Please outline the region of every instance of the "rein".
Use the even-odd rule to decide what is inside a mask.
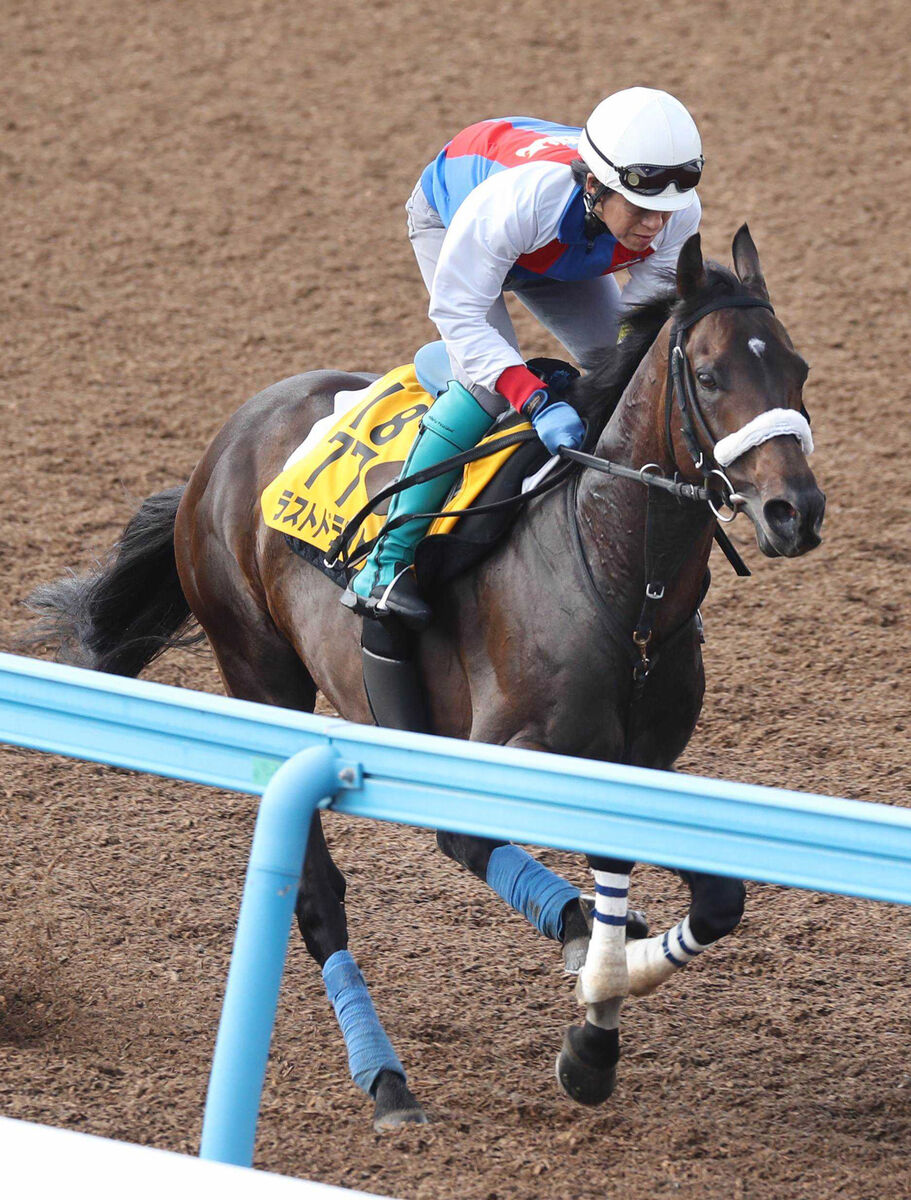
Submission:
[[[479,516],[519,506],[554,489],[565,481],[580,466],[601,473],[635,481],[670,494],[679,500],[708,504],[717,515],[714,505],[715,492],[710,488],[663,476],[657,464],[647,464],[641,468],[633,468],[564,446],[557,452],[565,464],[528,491],[496,501],[463,509],[446,509],[433,512],[406,514],[386,522],[376,537],[363,543],[352,553],[348,549],[365,519],[387,500],[401,491],[513,446],[535,440],[538,435],[532,430],[522,430],[499,439],[489,446],[477,447],[450,457],[433,466],[394,481],[375,494],[351,519],[327,552],[326,565],[333,567],[350,567],[368,556],[374,547],[385,534],[413,520],[435,519],[444,516]],[[716,538],[739,575],[751,574],[721,530],[716,530]]]
[[[411,521],[433,519],[444,516],[462,516],[483,515],[517,506],[556,487],[566,479],[573,469],[570,463],[527,492],[498,501],[459,510],[441,510],[436,512],[405,514],[386,522],[376,537],[359,545],[355,552],[350,552],[349,547],[365,519],[387,500],[401,491],[457,469],[507,448],[537,439],[537,434],[530,428],[506,435],[489,444],[478,446],[445,459],[434,465],[394,481],[376,493],[351,519],[329,548],[325,561],[327,567],[349,568],[367,556],[386,533]]]

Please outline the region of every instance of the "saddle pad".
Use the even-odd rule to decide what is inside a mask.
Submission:
[[[400,474],[421,420],[433,401],[418,383],[413,363],[388,372],[361,393],[351,393],[354,403],[340,414],[320,440],[300,454],[294,453],[279,476],[262,492],[261,507],[265,524],[325,554],[346,524],[368,500]],[[445,508],[467,508],[517,448],[513,446],[469,464]],[[349,553],[378,534],[384,522],[388,502],[366,518]],[[457,522],[457,515],[436,519],[429,533],[448,533]],[[482,443],[494,442],[506,433],[495,429]],[[509,433],[531,425],[510,423]]]

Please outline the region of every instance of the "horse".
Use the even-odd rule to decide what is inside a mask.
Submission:
[[[418,640],[417,664],[435,734],[669,770],[693,733],[705,691],[699,612],[717,520],[744,511],[765,556],[794,558],[818,546],[826,501],[806,460],[812,442],[801,399],[808,368],[773,311],[755,244],[745,224],[732,239],[733,270],[704,260],[698,234],[680,250],[674,287],[629,314],[624,337],[573,385],[568,398],[589,424],[592,454],[570,479],[530,502],[489,556],[433,594],[434,623]],[[258,497],[341,390],[363,389],[375,376],[322,369],[277,382],[245,403],[216,435],[186,483],[147,499],[126,527],[106,564],[39,589],[32,601],[62,659],[131,677],[180,638],[194,617],[210,643],[228,695],[312,712],[318,688],[346,720],[373,722],[361,668],[361,619],[341,605],[335,583],[289,551],[281,534],[263,524]],[[621,1007],[627,996],[650,993],[736,926],[743,912],[745,888],[739,879],[680,870],[692,896],[686,918],[662,935],[626,939],[630,861],[588,856],[595,883],[594,904],[517,846],[439,831],[437,845],[561,945],[586,1019],[569,1027],[557,1058],[557,1079],[567,1095],[583,1104],[601,1104],[616,1085]],[[331,857],[315,814],[295,909],[304,944],[321,969],[347,1043],[352,1077],[372,1099],[377,1130],[425,1120],[348,947],[344,876]],[[617,473],[597,470],[605,461],[620,464]],[[643,485],[663,480],[671,494]]]

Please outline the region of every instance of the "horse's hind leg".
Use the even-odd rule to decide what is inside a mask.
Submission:
[[[324,837],[320,815],[317,811],[312,819],[296,906],[297,919],[306,947],[321,969],[326,988],[347,1045],[352,1079],[375,1101],[374,1127],[379,1131],[426,1120],[420,1105],[407,1086],[405,1072],[377,1016],[364,979],[348,949],[348,932],[344,904],[346,886],[344,877],[332,859]],[[222,638],[207,629],[227,692],[236,697],[312,712],[317,689],[303,663],[277,630],[260,617],[245,627],[235,627],[230,638]]]
[[[741,881],[721,876],[682,870],[678,872],[691,891],[691,903],[688,915],[666,933],[627,946],[627,953],[631,994],[641,996],[652,992],[716,941],[736,928],[744,911],[745,888]]]
[[[407,1086],[405,1072],[377,1016],[364,978],[347,948],[348,934],[344,906],[345,880],[332,859],[325,841],[319,811],[313,817],[296,911],[299,927],[308,950],[321,968],[326,989],[344,1036],[348,1051],[350,1072],[354,1082],[375,1100],[374,1127],[379,1133],[407,1123],[423,1123],[426,1119],[420,1105]]]

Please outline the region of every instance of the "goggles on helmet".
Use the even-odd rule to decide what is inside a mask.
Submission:
[[[679,193],[693,189],[699,184],[705,159],[701,156],[685,163],[673,165],[643,164],[636,164],[621,166],[615,164],[605,157],[604,161],[616,171],[623,186],[635,193],[645,196],[657,196],[673,183]]]
[[[622,166],[613,163],[593,141],[586,125],[585,134],[592,147],[601,159],[617,172],[621,185],[633,192],[645,196],[657,196],[672,184],[681,193],[692,189],[698,185],[704,164],[704,156],[700,156],[681,164],[667,165],[640,163]]]

